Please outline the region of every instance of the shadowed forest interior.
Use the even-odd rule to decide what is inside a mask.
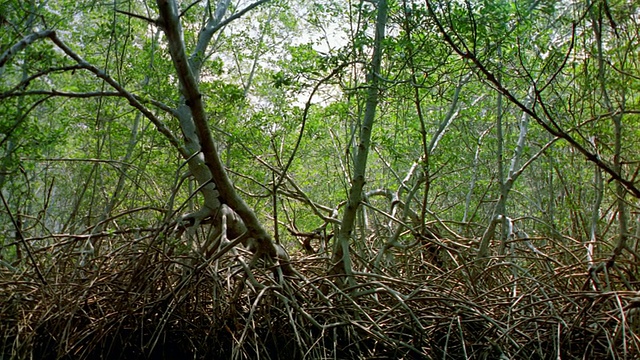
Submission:
[[[0,345],[0,359],[634,359],[640,352],[640,98],[640,4],[631,0],[464,0],[236,0],[0,0]]]

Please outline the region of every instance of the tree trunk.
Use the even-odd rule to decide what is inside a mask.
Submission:
[[[382,54],[382,42],[385,36],[385,28],[387,20],[387,5],[386,0],[379,0],[373,53],[368,80],[369,84],[365,112],[360,131],[359,143],[357,147],[354,162],[353,176],[346,206],[340,228],[338,232],[332,259],[334,265],[330,272],[332,274],[341,274],[346,275],[346,283],[354,283],[349,247],[357,213],[362,197],[362,191],[365,184],[365,174],[372,130],[377,108],[379,91],[379,82]]]
[[[498,221],[502,224],[501,230],[499,254],[503,255],[505,250],[506,242],[509,235],[506,211],[506,205],[509,194],[515,182],[524,169],[529,164],[543,152],[541,151],[531,157],[525,164],[518,168],[519,163],[521,160],[527,134],[529,121],[529,117],[527,113],[522,113],[519,126],[520,130],[518,140],[510,165],[506,180],[503,175],[503,144],[501,105],[501,96],[499,96],[498,101],[499,114],[497,123],[498,135],[498,163],[500,187],[500,194],[492,218],[491,222],[485,231],[480,242],[477,258],[485,258],[488,254],[489,242],[494,237],[496,225]],[[533,102],[534,90],[532,86],[527,97],[527,103]],[[546,146],[542,148],[544,150]]]
[[[609,94],[607,87],[607,80],[605,70],[605,65],[606,61],[603,48],[603,19],[602,8],[591,8],[592,22],[596,44],[598,67],[598,80],[604,107],[612,116],[614,131],[613,170],[621,176],[624,176],[621,157],[622,149],[622,118],[625,108],[625,96],[624,89],[621,90],[620,98],[617,101],[619,108],[615,108]],[[620,255],[627,245],[628,231],[628,217],[625,197],[627,192],[624,186],[620,182],[616,182],[615,190],[618,220],[618,241],[611,255],[611,265],[616,257]]]
[[[188,151],[188,163],[190,171],[200,185],[200,190],[204,197],[204,204],[199,210],[184,217],[196,226],[206,218],[220,219],[224,204],[239,216],[243,223],[233,222],[241,232],[246,226],[245,242],[258,256],[264,254],[276,258],[276,248],[270,236],[261,224],[253,211],[236,192],[229,178],[219,155],[209,128],[201,93],[198,86],[200,71],[206,50],[213,34],[218,27],[229,5],[229,0],[222,0],[217,4],[217,8],[199,34],[196,48],[191,58],[187,57],[179,15],[175,0],[157,0],[161,24],[165,32],[171,57],[179,79],[182,95],[181,104],[176,112],[184,135],[185,144]]]

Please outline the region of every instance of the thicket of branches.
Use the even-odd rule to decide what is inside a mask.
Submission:
[[[117,248],[80,266],[69,250],[79,237],[58,238],[60,246],[35,251],[32,255],[39,268],[23,266],[18,274],[3,270],[1,308],[4,357],[45,359],[134,358],[168,359],[175,358],[448,358],[497,358],[545,359],[558,356],[565,358],[631,358],[638,352],[637,323],[629,317],[640,303],[634,291],[591,291],[592,284],[618,284],[637,271],[635,263],[620,263],[609,272],[587,273],[579,259],[580,245],[553,254],[553,239],[549,240],[548,255],[538,254],[519,244],[515,256],[492,258],[481,267],[468,259],[477,239],[434,239],[397,254],[393,269],[356,272],[357,286],[340,289],[326,273],[327,259],[322,256],[295,257],[292,263],[298,274],[283,277],[276,267],[259,264],[247,274],[238,262],[244,254],[227,254],[212,263],[162,244],[166,228],[160,227],[141,239],[128,235],[107,235],[101,240],[118,244]],[[435,242],[443,246],[438,253],[428,250]],[[366,269],[368,264],[356,262],[356,268]]]
[[[640,6],[628,1],[557,2],[553,1],[314,1],[307,4],[284,1],[115,1],[109,4],[59,0],[46,2],[10,0],[0,4],[0,272],[0,358],[35,359],[307,358],[562,359],[628,359],[640,354],[640,226],[638,175]]]

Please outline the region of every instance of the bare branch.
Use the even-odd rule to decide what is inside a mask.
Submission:
[[[55,32],[51,30],[43,30],[45,31],[36,32],[29,35],[25,37],[20,41],[3,53],[0,57],[0,76],[2,73],[2,69],[6,63],[8,61],[19,52],[37,40],[49,37]]]
[[[485,81],[492,85],[497,91],[505,96],[508,100],[534,119],[541,127],[551,134],[566,141],[583,155],[588,161],[592,162],[611,176],[612,179],[617,181],[625,187],[635,198],[640,198],[640,189],[636,186],[632,180],[625,179],[622,174],[614,169],[597,155],[589,151],[567,132],[560,127],[544,105],[540,90],[535,88],[534,104],[536,102],[541,103],[546,121],[532,108],[528,107],[522,102],[498,80],[496,76],[480,61],[474,53],[467,51],[463,51],[452,39],[436,16],[429,1],[427,1],[430,13],[445,41],[458,55],[465,59],[468,59],[485,78]]]

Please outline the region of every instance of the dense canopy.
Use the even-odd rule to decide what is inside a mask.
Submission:
[[[630,359],[640,352],[640,102],[640,4],[631,0],[550,1],[521,0],[248,0],[6,0],[0,1],[0,252],[0,358],[75,359],[267,358],[608,359]]]

